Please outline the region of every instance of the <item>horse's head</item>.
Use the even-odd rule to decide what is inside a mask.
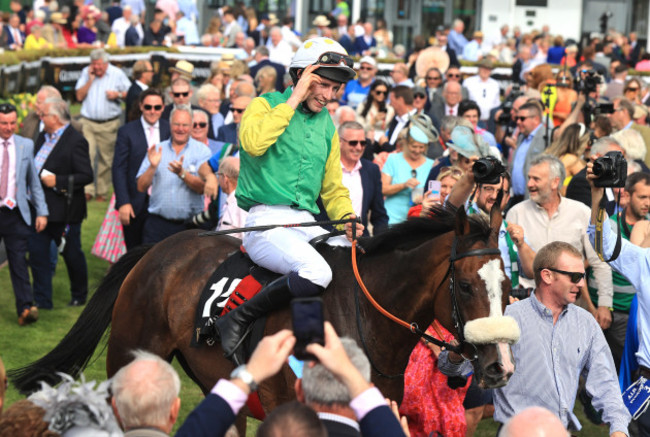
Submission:
[[[459,208],[456,217],[456,227],[451,258],[450,277],[451,299],[457,333],[464,342],[464,350],[466,354],[479,356],[474,363],[475,374],[482,386],[489,388],[504,386],[515,371],[515,363],[509,346],[518,340],[520,331],[515,319],[502,315],[508,302],[510,282],[503,269],[503,264],[498,247],[498,237],[502,219],[499,211],[496,207],[491,211],[489,229],[486,223],[481,224],[479,220],[467,218],[464,208]]]

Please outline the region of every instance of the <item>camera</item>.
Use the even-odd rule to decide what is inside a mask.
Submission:
[[[594,181],[594,185],[597,187],[624,187],[626,182],[627,170],[627,163],[621,152],[615,151],[610,151],[603,156],[598,158],[594,161],[592,170],[594,175],[597,177]]]
[[[602,83],[601,76],[594,70],[583,70],[577,74],[579,79],[577,92],[587,95],[596,91],[599,84]]]
[[[491,156],[487,156],[480,159],[475,162],[472,169],[476,183],[485,184],[496,184],[500,182],[501,176],[505,173],[506,169],[499,159]]]
[[[532,288],[513,288],[510,293],[510,296],[516,299],[521,300],[528,298],[531,294],[534,289]]]
[[[498,125],[499,124],[505,125],[511,123],[512,119],[512,110],[514,101],[522,94],[519,83],[514,83],[510,93],[501,106],[502,111],[497,121]]]

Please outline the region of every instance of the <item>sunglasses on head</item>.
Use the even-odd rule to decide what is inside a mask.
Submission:
[[[7,114],[14,112],[16,112],[16,108],[13,104],[7,103],[3,103],[1,104],[0,105],[0,113]]]
[[[231,106],[230,109],[233,113],[238,113],[240,114],[244,112],[245,110],[245,108],[235,108]]]
[[[204,128],[208,126],[208,123],[206,122],[194,122],[193,125],[194,128]]]
[[[355,140],[349,141],[345,139],[341,139],[350,145],[354,147],[355,147],[360,144],[363,147],[365,147],[367,142],[365,141],[367,140]]]
[[[153,109],[153,110],[158,111],[162,110],[163,106],[161,105],[157,105],[143,104],[144,110],[149,111]]]
[[[570,272],[553,268],[549,267],[545,267],[547,268],[541,268],[539,269],[540,271],[545,269],[551,271],[565,275],[569,276],[570,281],[575,284],[577,284],[583,279],[587,276],[585,272]]]
[[[352,68],[354,64],[353,60],[349,56],[338,53],[332,52],[324,52],[319,58],[315,64],[327,66],[334,66],[343,65]]]
[[[181,97],[187,97],[189,95],[189,91],[185,92],[174,92],[172,93],[174,97],[178,98]]]

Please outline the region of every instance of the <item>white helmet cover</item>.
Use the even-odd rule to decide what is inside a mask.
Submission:
[[[295,54],[289,68],[295,82],[298,78],[293,76],[298,70],[303,69],[310,65],[321,64],[321,66],[314,73],[340,83],[344,83],[355,77],[356,73],[352,67],[352,60],[345,49],[337,42],[330,38],[324,37],[317,37],[305,41],[299,48]],[[326,54],[332,54],[329,56],[323,56]]]

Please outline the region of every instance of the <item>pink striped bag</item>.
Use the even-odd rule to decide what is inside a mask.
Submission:
[[[119,219],[119,214],[115,207],[115,195],[113,194],[110,200],[107,212],[104,219],[91,250],[92,254],[111,263],[115,263],[126,251],[126,247],[124,241],[123,230],[122,225]]]

